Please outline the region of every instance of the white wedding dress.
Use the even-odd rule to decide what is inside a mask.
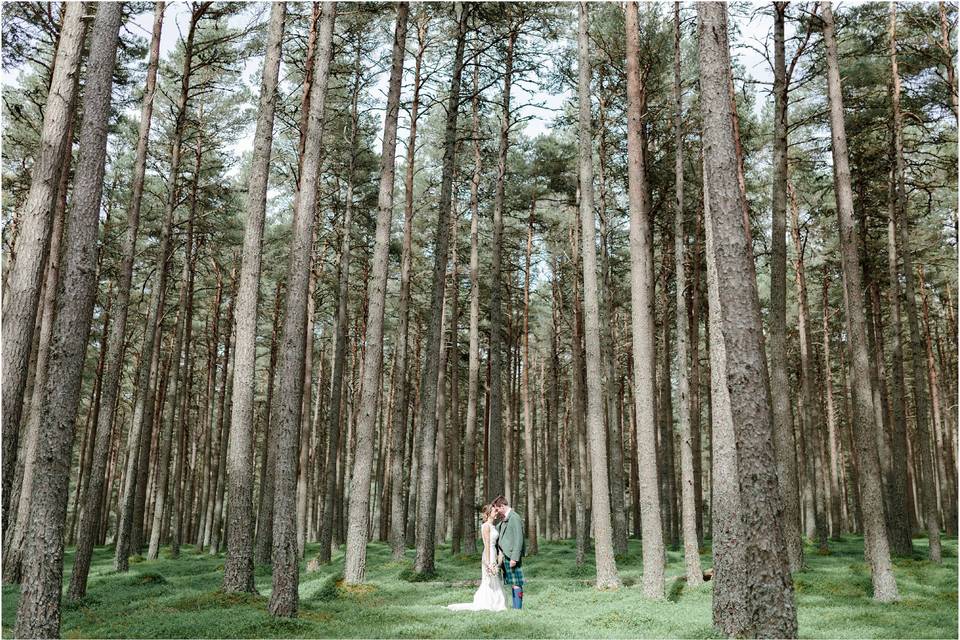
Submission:
[[[493,576],[488,574],[485,565],[489,564],[496,567],[496,544],[498,536],[497,530],[488,523],[484,523],[481,531],[487,531],[489,538],[489,549],[481,563],[481,583],[474,595],[473,601],[469,603],[462,603],[447,605],[448,609],[456,611],[502,611],[506,609],[504,592],[500,575],[498,570]]]

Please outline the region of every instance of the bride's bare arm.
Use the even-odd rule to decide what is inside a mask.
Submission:
[[[485,524],[481,526],[481,532],[483,543],[483,552],[482,565],[486,568],[487,561],[490,556],[489,551],[490,539],[489,527]]]

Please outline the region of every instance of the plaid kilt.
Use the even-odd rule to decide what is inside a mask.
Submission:
[[[502,566],[502,571],[503,581],[505,585],[524,587],[524,579],[522,567],[522,561],[518,562],[512,569],[509,565],[510,561],[506,557]]]

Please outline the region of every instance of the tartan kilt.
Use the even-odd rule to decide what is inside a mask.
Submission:
[[[505,558],[502,568],[503,581],[505,585],[524,587],[524,577],[522,567],[522,562],[517,562],[516,566],[511,568],[509,565],[509,559]]]

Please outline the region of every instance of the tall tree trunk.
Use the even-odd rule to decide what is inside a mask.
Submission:
[[[710,434],[712,472],[710,485],[712,549],[715,573],[712,604],[713,624],[727,636],[737,636],[748,628],[748,614],[746,609],[745,549],[740,543],[744,526],[740,519],[741,501],[739,486],[736,441],[730,404],[730,393],[726,378],[726,349],[721,329],[721,316],[711,216],[711,208],[706,163],[702,161],[702,176],[708,305],[708,335],[710,387],[709,410],[711,423]]]
[[[84,597],[96,532],[93,524],[98,522],[103,506],[101,499],[104,469],[110,444],[109,435],[114,422],[121,375],[134,262],[145,179],[145,172],[159,60],[159,52],[165,1],[155,2],[153,24],[144,95],[142,103],[129,207],[127,213],[127,228],[123,242],[116,301],[113,306],[116,311],[109,329],[103,378],[101,382],[102,396],[95,424],[109,433],[95,439],[90,473],[83,500],[84,506],[79,525],[79,536],[68,595],[72,600]],[[134,442],[130,450],[133,457],[138,443]]]
[[[298,200],[294,215],[293,235],[286,278],[288,292],[284,315],[280,353],[276,376],[277,390],[271,410],[271,426],[277,442],[275,476],[273,547],[273,587],[268,609],[273,616],[295,616],[298,608],[299,560],[296,535],[296,473],[303,380],[303,361],[308,290],[311,266],[313,231],[315,217],[326,93],[330,72],[332,37],[336,7],[335,3],[324,1],[320,22],[312,91],[316,93],[310,103],[304,150],[304,160],[298,187]]]
[[[598,95],[599,105],[599,147],[598,151],[600,240],[600,273],[603,319],[601,323],[601,348],[605,395],[608,444],[608,465],[609,469],[614,550],[616,555],[627,555],[627,524],[624,502],[623,455],[616,373],[616,344],[613,331],[616,320],[616,314],[610,264],[610,245],[607,200],[607,125],[606,121],[607,105],[603,92]]]
[[[256,331],[264,222],[281,50],[286,10],[286,2],[277,2],[271,7],[260,93],[260,100],[247,195],[244,243],[234,316],[235,343],[230,435],[227,460],[228,500],[227,552],[224,564],[223,590],[227,592],[255,592],[253,546],[253,476],[254,466],[252,441],[253,409],[255,385]]]
[[[10,523],[3,531],[3,580],[8,583],[19,583],[21,576],[21,564],[26,544],[27,529],[30,521],[33,473],[39,434],[39,421],[42,408],[43,391],[48,369],[50,340],[55,316],[57,289],[59,281],[69,178],[71,174],[75,118],[71,117],[68,124],[54,210],[49,255],[44,268],[44,279],[40,304],[43,310],[38,320],[39,330],[34,331],[32,383],[28,385],[25,394],[25,437],[21,442],[12,489],[12,510]],[[75,92],[71,109],[75,107],[79,96]],[[80,82],[78,75],[73,82]]]
[[[773,403],[774,443],[776,449],[778,478],[784,510],[783,527],[790,569],[795,572],[803,566],[803,550],[796,462],[796,444],[794,438],[790,383],[787,371],[786,316],[786,227],[788,160],[788,87],[790,80],[786,67],[784,29],[786,2],[774,2],[774,92],[775,102],[773,148],[772,232],[769,335],[769,353],[771,393]]]
[[[670,315],[668,289],[668,283],[671,260],[669,246],[671,242],[667,231],[663,236],[662,264],[660,270],[663,285],[660,290],[660,298],[658,305],[662,312],[660,327],[660,349],[657,354],[656,360],[659,371],[654,374],[654,385],[658,396],[655,414],[657,418],[659,432],[658,469],[660,476],[659,484],[661,492],[662,525],[668,546],[672,549],[677,549],[679,545],[679,532],[677,512],[673,414],[670,356],[671,352]]]
[[[181,484],[181,476],[185,468],[186,442],[189,415],[192,365],[192,335],[195,261],[194,256],[194,220],[196,216],[197,200],[202,162],[202,146],[203,104],[198,113],[198,130],[196,134],[195,161],[186,228],[185,253],[182,268],[182,278],[181,301],[183,309],[184,327],[182,366],[179,377],[182,390],[178,399],[180,406],[177,418],[178,450],[172,484],[173,497],[171,501],[173,508],[173,531],[170,542],[171,554],[174,558],[178,557],[181,538],[183,491]]]
[[[644,119],[643,106],[645,89],[639,66],[639,20],[637,3],[629,0],[626,5],[626,68],[627,98],[628,188],[630,216],[631,289],[634,387],[633,397],[637,436],[635,454],[638,460],[643,559],[644,563],[643,582],[644,596],[660,600],[664,595],[665,552],[661,520],[656,453],[656,421],[654,380],[651,374],[655,369],[655,349],[653,299],[653,263],[652,226],[646,170]]]
[[[536,200],[534,197],[529,215],[525,259],[524,294],[522,389],[524,412],[524,448],[523,457],[525,470],[526,518],[525,522],[527,529],[525,537],[529,540],[528,553],[532,555],[538,554],[537,525],[537,517],[538,513],[535,487],[534,424],[532,401],[530,394],[530,371],[531,365],[529,349],[529,329],[531,265],[531,257],[533,242],[533,229]]]
[[[897,57],[896,4],[890,3],[890,45],[891,75],[893,80],[892,103],[893,116],[896,184],[896,238],[901,260],[908,325],[910,337],[915,418],[918,435],[917,445],[923,478],[921,485],[924,508],[924,517],[929,543],[929,557],[932,562],[941,563],[941,549],[939,523],[937,514],[934,479],[936,474],[933,451],[935,445],[929,423],[928,393],[920,324],[918,318],[913,269],[913,258],[910,243],[908,204],[905,183],[905,165],[903,143],[903,119],[900,104],[901,87]]]
[[[891,430],[890,434],[892,454],[891,477],[887,479],[889,513],[887,519],[891,550],[895,554],[909,557],[913,554],[912,533],[913,511],[910,498],[911,484],[908,477],[907,426],[904,391],[906,387],[903,360],[903,352],[900,279],[896,222],[897,214],[896,171],[891,167],[888,189],[888,217],[887,234],[890,317],[892,334],[891,375]],[[890,152],[894,156],[895,138],[892,134]],[[891,157],[892,165],[896,161]]]
[[[412,240],[414,211],[414,181],[416,154],[416,138],[419,107],[419,95],[422,84],[421,69],[425,50],[429,15],[427,11],[419,10],[417,16],[417,49],[414,66],[414,85],[410,111],[410,131],[407,145],[404,184],[405,193],[404,226],[401,262],[396,356],[394,360],[393,379],[398,387],[396,404],[394,408],[390,464],[391,502],[390,542],[394,560],[402,560],[405,546],[404,461],[404,446],[407,435],[406,429],[408,420],[410,385],[407,361],[409,349],[409,327],[410,275],[412,263]]]
[[[744,200],[739,184],[736,134],[731,124],[736,116],[730,94],[732,75],[729,55],[726,9],[724,4],[711,2],[698,4],[704,157],[712,238],[712,259],[716,270],[715,290],[719,303],[719,327],[726,354],[725,377],[730,393],[730,406],[736,440],[740,494],[742,561],[746,592],[745,607],[746,627],[737,631],[744,635],[791,637],[796,634],[797,625],[792,583],[781,524],[783,511],[776,471],[770,391],[753,255]]]
[[[478,395],[480,362],[479,345],[479,240],[478,232],[479,218],[479,190],[482,177],[482,159],[480,146],[479,99],[479,59],[473,67],[473,90],[471,102],[471,129],[473,141],[473,156],[474,164],[470,190],[471,225],[470,230],[470,302],[467,411],[463,449],[463,552],[472,555],[476,553],[477,522],[476,485],[477,470],[476,455],[477,449]]]
[[[152,522],[148,558],[154,559],[158,558],[161,536],[171,515],[166,507],[169,478],[171,440],[178,398],[178,386],[180,378],[180,361],[185,325],[185,305],[187,284],[185,280],[181,284],[173,352],[173,372],[165,402],[161,404],[160,443],[160,452],[157,481],[158,491]],[[171,151],[169,189],[165,205],[163,230],[169,239],[174,221],[174,213],[180,197],[178,182],[192,71],[193,44],[198,23],[211,3],[204,5],[194,5],[184,49],[185,53]],[[168,254],[169,249],[160,253],[162,262]],[[161,268],[164,275],[167,270],[162,263]],[[190,257],[185,256],[185,264]]]
[[[489,350],[490,366],[488,462],[485,468],[487,501],[509,493],[505,476],[505,466],[510,461],[505,459],[503,425],[503,311],[502,307],[503,285],[502,281],[503,217],[511,108],[510,104],[514,59],[514,49],[518,35],[518,27],[511,23],[507,38],[506,53],[503,75],[502,108],[499,137],[496,190],[493,208],[493,228],[491,265],[490,340]]]
[[[78,90],[76,82],[80,69],[85,29],[83,17],[86,7],[85,3],[67,3],[65,7],[53,64],[53,70],[44,111],[38,154],[31,170],[31,184],[28,196],[19,216],[15,259],[5,272],[2,311],[2,417],[2,525],[5,533],[11,512],[10,500],[17,463],[22,412],[25,402],[29,364],[43,277],[48,255],[63,154],[71,143],[67,135],[71,120],[75,117],[74,96]]]
[[[846,319],[853,369],[853,415],[855,423],[854,434],[859,455],[860,495],[864,520],[865,543],[871,564],[875,599],[881,601],[889,601],[897,599],[897,587],[892,571],[883,512],[883,501],[880,484],[879,469],[869,372],[869,362],[858,251],[858,235],[853,216],[853,208],[837,49],[832,8],[828,2],[821,2],[820,7],[826,51],[827,71],[834,177],[839,225]]]
[[[558,441],[561,435],[560,412],[560,377],[559,352],[561,301],[559,297],[560,276],[559,271],[559,259],[552,264],[551,283],[551,316],[552,322],[549,335],[550,351],[549,375],[547,383],[548,387],[548,411],[544,428],[547,445],[546,457],[549,476],[547,487],[547,508],[548,512],[547,537],[552,540],[568,536],[562,531],[561,508],[561,471]],[[569,483],[564,488],[569,490]]]
[[[278,345],[281,315],[281,301],[282,281],[278,281],[274,296],[273,324],[267,386],[267,393],[265,401],[265,436],[261,460],[260,489],[254,561],[255,565],[265,565],[271,563],[273,526],[274,472],[276,460],[276,439],[272,428],[270,408],[274,391],[274,377],[278,354]],[[322,446],[317,453],[320,458],[324,455]]]
[[[805,458],[807,480],[812,503],[814,531],[820,552],[825,554],[828,550],[825,506],[826,500],[819,490],[816,470],[818,458],[820,435],[823,425],[820,403],[814,389],[814,371],[812,349],[811,325],[808,299],[804,255],[805,244],[800,235],[799,218],[799,208],[793,186],[788,183],[787,187],[790,194],[791,205],[791,232],[796,256],[794,266],[797,291],[799,348],[800,360],[800,381],[803,411],[800,417],[801,428],[806,446]]]
[[[60,635],[60,605],[62,586],[65,517],[69,490],[69,469],[82,380],[84,356],[89,335],[96,291],[97,242],[114,72],[123,8],[120,4],[99,6],[94,24],[87,67],[76,179],[69,215],[65,223],[66,239],[61,265],[62,276],[58,289],[56,314],[52,328],[48,365],[51,372],[58,372],[44,379],[42,407],[38,428],[38,442],[26,550],[23,561],[24,574],[15,627],[15,636],[54,638]]]
[[[436,433],[436,402],[440,344],[442,337],[442,315],[439,311],[443,305],[445,277],[449,250],[450,218],[456,145],[457,124],[460,108],[460,90],[466,29],[466,7],[459,2],[454,4],[454,12],[457,23],[457,33],[450,89],[446,109],[446,118],[437,229],[434,252],[435,257],[432,278],[431,308],[435,312],[431,315],[427,337],[426,351],[421,379],[420,419],[421,437],[420,460],[416,525],[416,555],[414,571],[425,576],[434,573],[435,531],[435,497],[437,480],[435,463]]]
[[[131,529],[142,525],[134,518],[138,473],[140,455],[135,454],[135,442],[142,442],[145,431],[149,432],[152,428],[155,396],[151,391],[157,360],[151,356],[158,345],[160,320],[165,300],[174,213],[179,195],[177,186],[184,128],[190,88],[194,39],[198,23],[209,8],[210,2],[193,5],[184,48],[184,57],[170,159],[169,187],[160,237],[158,279],[151,296],[149,315],[143,343],[139,375],[140,392],[135,406],[128,444],[128,461],[125,475],[122,505],[114,561],[116,571],[123,572],[127,571],[130,548],[139,546],[140,536],[136,535],[137,545],[131,545]],[[154,543],[153,536],[160,534],[151,532],[151,549],[155,558],[159,542]],[[169,453],[169,437],[165,436],[166,449]],[[160,474],[166,483],[166,473],[162,468]],[[161,518],[154,517],[155,525]],[[178,354],[179,344],[174,352]]]
[[[598,589],[619,588],[620,581],[614,557],[606,451],[606,436],[603,415],[603,395],[600,358],[599,311],[596,265],[595,221],[593,207],[593,170],[590,96],[591,92],[591,68],[590,64],[588,10],[586,1],[578,4],[578,54],[579,152],[578,165],[582,235],[583,275],[585,318],[584,327],[586,350],[587,408],[586,417],[588,429],[592,479],[592,505],[596,567],[596,585]]]
[[[690,397],[688,375],[689,360],[687,348],[689,336],[688,317],[686,305],[686,235],[684,223],[684,200],[683,139],[681,73],[681,30],[680,5],[678,1],[674,5],[674,56],[673,60],[674,78],[673,82],[675,151],[675,211],[674,228],[676,288],[676,337],[678,401],[680,430],[682,526],[686,580],[688,586],[694,587],[702,583],[703,577],[699,555],[699,544],[696,519],[696,502],[694,478],[694,460]]]
[[[344,396],[343,383],[349,323],[349,275],[352,227],[354,170],[356,154],[351,152],[347,170],[346,202],[341,227],[341,243],[339,265],[339,280],[332,387],[328,428],[329,447],[325,468],[343,473],[343,466],[338,467],[336,461],[342,438],[341,430],[345,412],[341,402]],[[319,560],[324,563],[330,562],[333,543],[338,539],[334,532],[334,512],[341,513],[334,504],[335,499],[342,496],[336,491],[337,475],[330,473],[326,480],[324,512],[320,538]],[[359,128],[358,105],[361,76],[360,65],[360,49],[357,45],[354,67],[351,107],[350,147],[355,150]]]
[[[372,261],[372,278],[368,290],[368,311],[358,424],[356,433],[357,445],[351,483],[344,576],[347,583],[352,584],[363,582],[365,575],[367,538],[368,534],[370,479],[373,456],[373,441],[377,415],[377,399],[380,392],[383,342],[383,323],[386,293],[390,230],[393,211],[393,196],[397,129],[409,6],[407,2],[397,4],[397,13],[381,157],[377,223]]]

